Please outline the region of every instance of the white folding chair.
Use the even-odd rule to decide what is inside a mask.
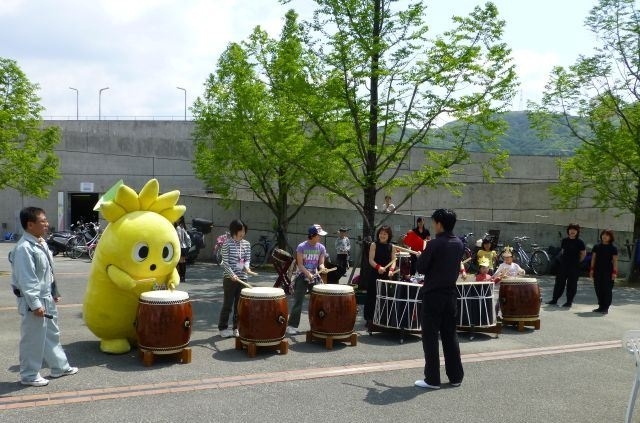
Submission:
[[[631,354],[634,355],[636,368],[633,386],[630,395],[626,415],[626,422],[631,423],[634,406],[640,385],[640,330],[630,330],[625,332],[622,341],[622,347]]]

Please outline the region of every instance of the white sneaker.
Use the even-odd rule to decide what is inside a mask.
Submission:
[[[233,332],[234,333],[234,337],[239,337],[240,335],[239,336],[239,331],[238,329],[234,329]]]
[[[227,328],[220,331],[220,336],[224,338],[228,338],[233,336],[234,335],[232,330]]]
[[[71,367],[65,371],[61,374],[57,374],[51,373],[50,376],[52,378],[59,378],[64,376],[73,375],[77,373],[78,372],[78,368],[76,367]]]
[[[288,326],[286,330],[286,333],[290,335],[297,335],[298,333],[298,329],[294,327],[290,326]]]
[[[38,387],[44,386],[48,385],[49,381],[41,376],[42,375],[38,375],[35,379],[29,381],[25,380],[21,380],[20,382],[22,385],[26,385]]]
[[[419,380],[415,381],[415,386],[422,388],[431,389],[435,390],[440,389],[440,386],[438,385],[431,385],[427,384],[424,380]]]

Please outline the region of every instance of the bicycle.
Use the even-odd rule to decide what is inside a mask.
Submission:
[[[68,244],[69,248],[69,258],[76,259],[86,253],[91,261],[93,259],[98,241],[101,235],[100,229],[98,224],[92,223],[90,223],[79,226],[75,237],[70,240]]]
[[[512,254],[514,261],[527,270],[529,270],[536,275],[542,275],[548,272],[550,262],[549,254],[535,243],[530,243],[531,250],[528,254],[522,246],[523,242],[531,238],[527,236],[517,236],[513,238],[514,245]]]
[[[278,247],[277,241],[278,239],[278,232],[275,232],[271,239],[265,235],[261,235],[258,240],[251,248],[251,266],[254,267],[260,266],[269,263],[273,253]],[[285,239],[286,247],[286,252],[292,257],[294,257],[294,251]]]

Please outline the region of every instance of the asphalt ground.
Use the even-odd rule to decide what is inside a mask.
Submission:
[[[13,243],[0,243],[0,312],[0,417],[7,422],[43,421],[52,422],[163,422],[186,421],[225,422],[403,421],[454,422],[622,422],[635,372],[633,357],[622,350],[620,340],[626,329],[640,329],[640,291],[634,287],[616,286],[611,311],[605,316],[590,312],[596,305],[592,284],[587,278],[580,278],[578,293],[572,309],[542,305],[540,331],[528,327],[522,332],[506,325],[500,335],[459,333],[466,378],[460,388],[449,387],[442,368],[443,388],[435,392],[413,387],[414,380],[423,378],[423,357],[420,336],[410,334],[401,345],[398,332],[368,334],[363,329],[361,309],[356,324],[358,346],[335,342],[333,350],[327,350],[321,342],[305,343],[305,335],[288,336],[289,350],[285,356],[272,351],[259,350],[256,358],[248,358],[246,351],[236,350],[234,338],[224,339],[218,335],[217,322],[222,299],[221,270],[216,264],[199,262],[187,268],[187,281],[178,288],[188,292],[195,313],[191,338],[192,362],[180,365],[171,357],[157,357],[153,365],[145,368],[136,350],[120,356],[100,353],[98,339],[85,326],[81,313],[90,261],[55,257],[57,277],[63,296],[59,309],[62,342],[71,364],[81,369],[77,375],[52,380],[47,387],[24,387],[18,381],[19,318],[9,284],[10,278],[7,254]],[[256,286],[271,286],[278,275],[265,269],[249,281]],[[551,277],[540,277],[539,282],[544,300],[548,300],[553,284]],[[310,329],[305,305],[300,330]],[[640,410],[634,420],[640,421]]]

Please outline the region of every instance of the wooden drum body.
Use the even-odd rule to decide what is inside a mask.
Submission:
[[[313,335],[320,338],[322,337],[331,336],[335,338],[348,337],[353,333],[356,319],[356,299],[353,287],[347,285],[325,284],[317,284],[313,286],[309,302],[309,314],[310,328]]]
[[[399,270],[400,275],[400,279],[404,281],[410,281],[411,277],[411,254],[407,252],[396,252],[397,267]]]
[[[275,248],[272,253],[273,260],[277,261],[280,266],[280,268],[284,269],[288,269],[291,264],[294,260],[294,257],[290,255],[287,251],[277,248]]]
[[[278,345],[284,339],[288,318],[288,305],[283,288],[267,287],[242,288],[238,305],[238,328],[240,341],[244,344],[250,343],[259,346],[267,346]]]
[[[487,282],[468,282],[456,284],[457,294],[458,321],[457,326],[461,328],[473,328],[492,327],[496,325],[496,319],[494,303],[494,284],[491,280]]]
[[[541,301],[540,289],[536,278],[509,278],[500,280],[499,298],[503,320],[524,321],[535,321],[539,320],[539,316]]]
[[[192,308],[188,294],[183,291],[158,290],[141,293],[139,300],[136,323],[135,323],[139,349],[153,352],[155,354],[171,354],[179,352],[188,346],[191,334]]]

